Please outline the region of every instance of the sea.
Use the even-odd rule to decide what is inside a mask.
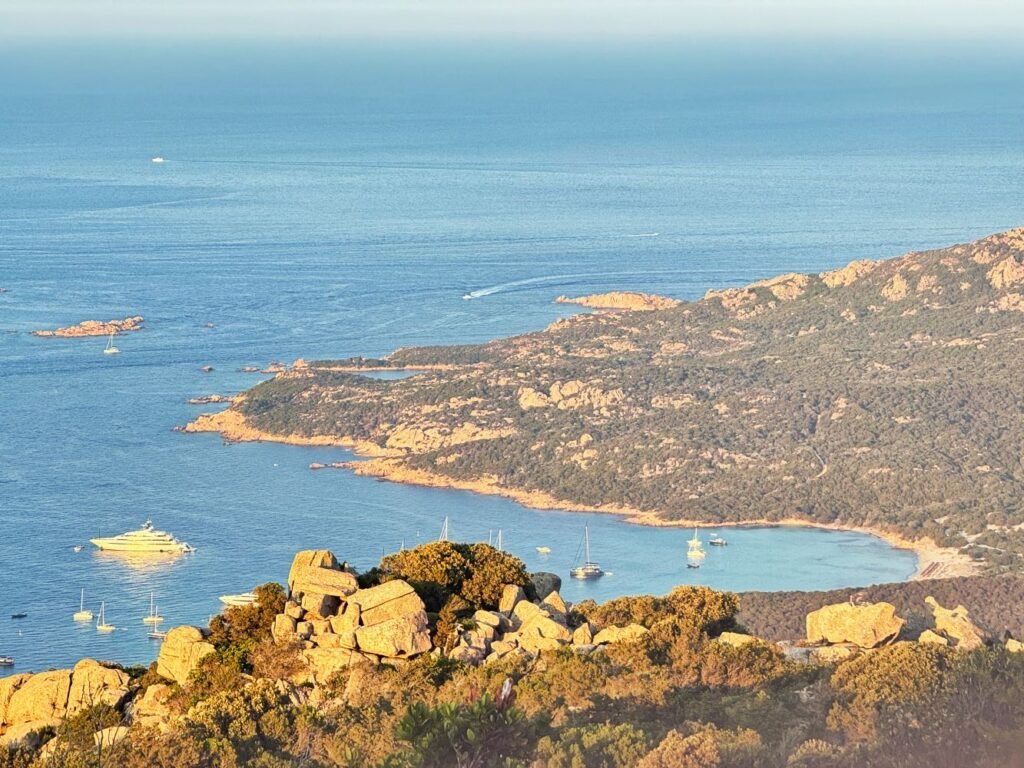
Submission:
[[[308,465],[347,459],[344,450],[224,442],[217,436],[173,432],[206,408],[186,403],[201,394],[235,394],[267,377],[238,370],[274,361],[383,355],[400,346],[477,342],[541,328],[578,309],[553,303],[557,295],[633,289],[695,300],[711,287],[735,286],[783,272],[811,271],[963,241],[1024,223],[1024,97],[1017,54],[993,51],[651,47],[405,46],[374,44],[24,44],[0,49],[0,307],[0,653],[17,659],[3,674],[70,665],[83,656],[148,665],[159,651],[142,621],[153,598],[165,624],[204,623],[222,607],[217,597],[283,579],[297,549],[327,548],[362,569],[385,553],[438,538],[445,518],[455,541],[498,541],[533,569],[559,573],[567,600],[666,592],[683,583],[732,590],[825,589],[907,579],[916,557],[869,535],[802,528],[722,529],[729,546],[710,549],[701,569],[686,569],[687,530],[639,527],[613,516],[528,509],[506,499],[387,483]],[[146,520],[195,546],[193,554],[140,564],[99,553],[88,539],[138,528]],[[121,355],[103,355],[106,338],[37,338],[31,330],[142,314],[145,329],[116,339]],[[568,579],[586,526],[605,578],[585,583]],[[72,621],[83,589],[86,608],[104,608],[113,633]]]

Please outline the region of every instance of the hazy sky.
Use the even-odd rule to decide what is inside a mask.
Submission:
[[[862,39],[925,41],[934,39],[1019,40],[1024,30],[1024,0],[669,0],[352,0],[0,0],[0,36],[16,37],[239,38],[282,38],[439,40],[545,40],[728,39],[789,38],[817,40]]]

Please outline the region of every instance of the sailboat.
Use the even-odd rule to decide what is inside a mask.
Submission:
[[[699,537],[697,527],[694,530],[694,537],[688,543],[688,547],[687,558],[690,560],[698,560],[703,559],[706,555],[706,553],[702,546],[702,543]]]
[[[438,541],[449,541],[449,518],[446,516],[444,520],[440,535]]]
[[[93,612],[84,608],[84,589],[82,589],[80,599],[80,611],[73,613],[73,620],[82,622],[91,621],[93,618]]]
[[[109,336],[106,348],[104,350],[104,354],[110,355],[115,354],[119,354],[120,352],[119,348],[113,344],[114,334],[115,336],[115,331],[112,331]]]
[[[99,617],[96,626],[97,631],[103,633],[109,633],[117,629],[114,625],[107,623],[105,616],[105,602],[101,602],[101,608]]]
[[[589,580],[599,578],[604,575],[604,572],[597,563],[591,561],[589,537],[589,527],[585,526],[584,541],[584,545],[585,557],[583,565],[574,567],[570,571],[570,577],[578,579]]]
[[[148,615],[142,619],[142,623],[156,625],[163,621],[163,617],[158,615],[158,614],[154,599],[154,593],[151,592],[151,600],[150,611]]]

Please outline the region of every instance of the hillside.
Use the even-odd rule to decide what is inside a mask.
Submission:
[[[233,437],[344,444],[377,458],[361,464],[359,471],[393,479],[463,487],[515,496],[533,504],[630,512],[652,521],[752,522],[798,519],[824,524],[864,526],[914,539],[928,538],[984,558],[991,569],[1019,568],[1024,547],[1024,380],[1018,371],[1024,339],[1024,228],[961,245],[879,261],[860,261],[830,273],[785,275],[741,288],[708,292],[704,299],[656,311],[585,314],[558,321],[545,330],[483,344],[403,349],[382,360],[358,359],[302,363],[247,392],[227,415],[202,418],[189,429],[215,429]],[[381,367],[426,369],[411,378],[387,382],[356,375],[353,370]]]

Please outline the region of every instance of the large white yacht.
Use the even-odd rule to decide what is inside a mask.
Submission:
[[[169,533],[163,531],[155,530],[151,521],[147,520],[139,530],[127,532],[111,538],[96,538],[90,540],[92,544],[105,551],[144,553],[183,553],[192,552],[193,548],[187,543],[178,541]]]

